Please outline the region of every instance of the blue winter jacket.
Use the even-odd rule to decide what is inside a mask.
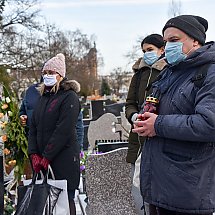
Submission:
[[[26,91],[25,95],[20,108],[19,113],[20,117],[22,115],[27,115],[27,126],[29,127],[31,120],[33,111],[37,103],[39,98],[40,98],[40,94],[38,90],[36,89],[38,86],[38,84],[34,84],[30,86],[29,87]]]
[[[78,120],[76,125],[77,139],[77,140],[79,144],[81,149],[83,149],[84,135],[84,127],[83,118],[83,114],[81,110],[79,113]]]
[[[213,42],[200,48],[182,62],[175,66],[169,66],[161,73],[161,79],[153,84],[153,92],[160,98],[159,110],[159,114],[155,122],[155,130],[157,135],[152,138],[148,138],[144,146],[142,155],[140,179],[141,179],[141,191],[144,201],[170,210],[187,213],[193,213],[197,214],[210,213],[215,211],[215,63],[215,45]],[[200,89],[191,80],[195,75],[199,68],[205,64],[211,64],[208,70],[207,75]]]

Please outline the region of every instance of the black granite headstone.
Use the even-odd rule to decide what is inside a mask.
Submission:
[[[120,116],[120,113],[123,112],[123,108],[125,105],[125,103],[115,103],[113,104],[105,105],[104,108],[105,113],[111,113],[115,115],[116,116]]]
[[[98,152],[102,152],[103,153],[111,151],[117,149],[125,147],[128,147],[128,143],[127,140],[123,140],[125,141],[121,140],[121,141],[117,140],[113,141],[112,139],[112,141],[108,140],[100,140],[96,141],[96,144],[98,148]]]
[[[96,120],[97,119],[105,113],[104,110],[104,106],[105,100],[96,100],[94,101],[95,100],[91,101],[91,108],[92,120]]]

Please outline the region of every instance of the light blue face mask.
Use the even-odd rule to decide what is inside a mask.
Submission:
[[[45,87],[46,86],[54,86],[57,82],[57,74],[52,75],[48,75],[46,73],[43,77]]]
[[[184,60],[187,56],[188,55],[184,54],[182,50],[183,44],[182,42],[167,42],[165,48],[165,56],[167,60],[168,63],[172,65],[175,65],[179,63]]]
[[[153,64],[157,61],[159,57],[158,56],[156,51],[148,51],[150,52],[145,52],[143,58],[146,64],[151,66]]]

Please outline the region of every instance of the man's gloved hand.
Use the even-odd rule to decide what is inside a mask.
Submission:
[[[33,168],[36,173],[39,173],[42,167],[40,163],[42,159],[43,158],[39,156],[41,155],[35,154],[31,154],[30,156],[32,163]]]
[[[48,168],[48,166],[50,162],[47,158],[43,157],[40,163],[40,164],[44,170],[47,170]]]

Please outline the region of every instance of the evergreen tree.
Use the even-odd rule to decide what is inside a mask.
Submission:
[[[101,93],[102,97],[104,95],[110,95],[111,94],[111,90],[106,80],[104,79],[102,79],[101,89]]]

